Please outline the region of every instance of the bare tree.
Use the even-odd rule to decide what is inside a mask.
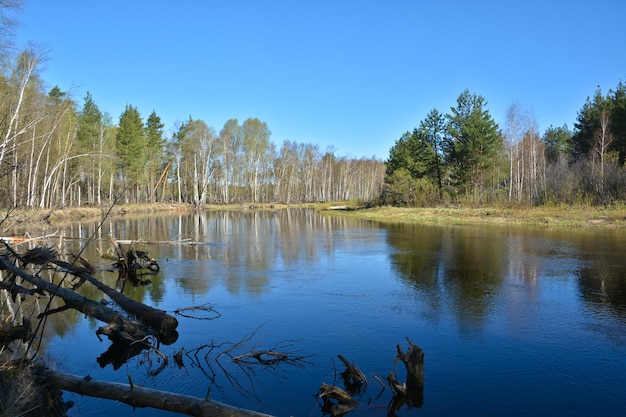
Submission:
[[[600,158],[600,173],[599,190],[601,194],[604,192],[605,168],[605,156],[609,147],[612,143],[614,139],[614,136],[611,130],[611,118],[609,114],[606,110],[601,110],[598,127],[594,133],[592,151]]]

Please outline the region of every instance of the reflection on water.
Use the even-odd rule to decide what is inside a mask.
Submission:
[[[365,372],[371,382],[360,399],[362,406],[349,415],[383,415],[390,398],[388,390],[381,394],[375,378],[391,372],[397,345],[408,337],[425,351],[424,405],[419,409],[401,409],[397,415],[534,415],[618,415],[626,406],[622,391],[626,381],[626,262],[620,251],[626,244],[624,231],[461,226],[384,225],[340,216],[321,215],[310,209],[271,211],[208,211],[105,221],[100,230],[95,223],[74,226],[63,232],[70,238],[94,237],[83,255],[91,260],[109,249],[108,234],[120,239],[140,240],[137,246],[159,260],[161,269],[147,286],[125,286],[127,295],[171,312],[179,308],[210,304],[220,317],[210,321],[179,317],[179,339],[165,352],[202,352],[181,368],[171,364],[157,378],[141,372],[145,359],[133,359],[114,373],[110,366],[98,371],[96,359],[107,347],[93,340],[96,323],[86,322],[74,313],[66,322],[54,319],[48,353],[64,364],[66,370],[125,383],[129,373],[138,384],[204,397],[209,387],[213,399],[278,415],[322,415],[314,397],[322,382],[337,383],[337,354],[342,354]],[[222,357],[218,367],[214,361],[220,346],[229,346],[254,332],[253,346],[288,346],[312,364],[273,370],[259,367],[242,369]],[[99,415],[129,411],[123,406],[81,398],[81,412]],[[114,286],[115,274],[103,273],[100,278]],[[86,285],[85,295],[97,299],[101,296]],[[134,415],[167,415],[137,410]]]

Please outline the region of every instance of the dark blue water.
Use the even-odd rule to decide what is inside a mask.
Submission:
[[[46,338],[46,354],[59,370],[128,384],[128,375],[138,385],[197,396],[279,416],[323,416],[317,394],[322,382],[341,386],[339,353],[361,368],[369,382],[358,398],[360,405],[350,416],[386,416],[392,394],[384,379],[394,368],[397,345],[406,350],[408,337],[425,352],[423,404],[420,408],[403,406],[396,416],[445,416],[470,415],[493,416],[620,416],[626,411],[626,232],[619,230],[589,230],[454,226],[385,225],[340,217],[322,216],[310,210],[274,211],[214,211],[197,214],[125,219],[104,224],[99,241],[88,243],[85,256],[97,260],[96,245],[106,252],[108,232],[119,238],[173,243],[137,244],[160,261],[161,270],[149,286],[125,289],[132,296],[167,311],[202,305],[206,310],[186,310],[187,315],[202,316],[205,320],[179,316],[179,339],[173,344],[159,347],[170,360],[156,377],[150,374],[162,364],[157,354],[146,352],[130,359],[115,372],[111,364],[101,369],[96,360],[109,346],[108,340],[99,341],[94,334],[100,324],[77,315],[51,322]],[[133,409],[124,404],[64,394],[77,403],[71,416],[171,416],[163,411]],[[271,366],[238,364],[231,358],[253,350],[273,350],[288,353],[293,360]],[[66,231],[68,236],[89,236],[96,228],[89,223]],[[184,368],[176,367],[171,355],[183,349]],[[100,278],[114,284],[115,274],[103,273]],[[405,380],[402,364],[398,364],[398,379]]]

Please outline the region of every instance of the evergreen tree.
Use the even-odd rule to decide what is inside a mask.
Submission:
[[[435,151],[429,142],[425,132],[416,128],[411,132],[406,131],[390,150],[389,158],[386,162],[387,166],[387,175],[391,176],[396,170],[405,169],[412,178],[417,179],[428,175],[432,172],[431,169],[435,155]]]
[[[548,162],[553,163],[557,162],[562,158],[568,156],[572,150],[572,133],[566,123],[561,127],[555,127],[551,126],[544,131],[543,140],[546,146],[546,155]]]
[[[103,114],[93,100],[91,94],[87,91],[84,101],[83,108],[79,115],[78,119],[77,140],[81,148],[81,152],[86,153],[94,152],[97,146],[102,125]]]
[[[120,173],[124,182],[128,186],[135,185],[136,192],[135,199],[139,199],[139,187],[145,180],[144,169],[148,158],[147,145],[147,140],[144,130],[143,122],[137,108],[127,105],[119,120],[119,126],[116,137],[116,143],[117,155],[120,162]]]
[[[457,106],[452,108],[448,118],[446,145],[447,157],[455,173],[459,188],[471,192],[478,200],[486,181],[486,175],[489,169],[494,167],[503,144],[502,136],[497,125],[486,108],[487,103],[484,97],[469,92],[469,90],[465,90],[457,99]]]
[[[443,180],[442,175],[443,167],[446,121],[445,116],[436,109],[432,109],[426,117],[420,124],[418,130],[419,134],[430,146],[431,151],[427,153],[430,155],[429,169],[429,175],[436,179],[440,197],[443,197]]]
[[[579,110],[576,121],[574,125],[575,131],[572,140],[572,154],[575,160],[589,153],[592,147],[594,135],[599,127],[600,121],[600,115],[603,110],[607,111],[611,106],[610,102],[603,94],[598,86],[592,100],[589,96],[581,110]]]
[[[84,101],[83,107],[78,116],[78,125],[76,133],[76,137],[78,145],[77,153],[93,158],[99,154],[99,146],[102,139],[103,131],[103,115],[94,101],[90,93],[87,91]],[[84,163],[81,159],[73,161],[72,165],[76,165],[80,171],[80,176],[82,180],[82,184],[81,188],[86,196],[89,203],[95,203],[98,199],[96,195],[98,190],[96,185],[97,179],[96,164],[90,163]]]
[[[164,160],[165,139],[163,135],[163,131],[164,125],[159,117],[153,109],[146,122],[146,139],[148,159],[147,162],[147,166],[149,178],[149,198],[151,202],[156,202],[156,191],[155,189],[157,177],[164,168]]]
[[[612,108],[610,116],[611,124],[611,130],[615,137],[613,148],[619,152],[620,163],[623,164],[626,162],[626,85],[622,82],[620,82],[615,90],[610,92],[610,98],[612,101]]]

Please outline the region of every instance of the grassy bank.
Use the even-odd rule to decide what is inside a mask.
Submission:
[[[529,208],[484,207],[476,208],[446,208],[442,207],[432,208],[406,208],[385,206],[369,208],[361,208],[355,203],[297,204],[288,205],[273,203],[260,204],[205,205],[201,209],[212,210],[274,210],[295,207],[306,207],[333,214],[385,222],[443,224],[507,224],[570,227],[600,227],[621,228],[626,227],[626,205],[606,207],[572,206],[552,206]],[[196,208],[191,204],[168,203],[122,205],[111,207],[91,207],[69,208],[52,210],[12,211],[0,226],[0,230],[8,230],[14,228],[43,229],[52,226],[87,220],[101,219],[105,217],[113,218],[124,216],[187,211],[192,211]]]
[[[603,207],[565,206],[522,208],[485,207],[481,208],[405,208],[384,206],[371,208],[342,211],[343,215],[385,222],[443,224],[509,224],[566,227],[602,227],[621,228],[626,227],[626,206]]]
[[[96,207],[92,206],[80,207],[71,207],[59,209],[31,210],[0,210],[0,236],[4,230],[18,229],[39,230],[66,224],[88,220],[96,220],[105,218],[115,218],[123,216],[143,215],[157,213],[190,212],[196,209],[195,205],[184,203],[156,203],[152,204],[134,204],[116,205],[112,207]],[[316,204],[307,204],[289,205],[273,203],[256,204],[248,203],[246,204],[212,205],[204,205],[199,209],[208,210],[272,210],[293,207],[306,207],[320,209],[322,205]]]

